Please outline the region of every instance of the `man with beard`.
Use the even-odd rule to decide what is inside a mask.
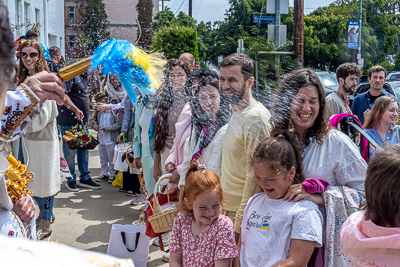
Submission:
[[[337,79],[339,83],[339,87],[337,91],[334,92],[326,97],[326,103],[332,114],[338,114],[345,113],[352,114],[347,97],[351,94],[355,92],[357,85],[357,80],[362,74],[362,68],[357,65],[358,64],[352,63],[344,63],[337,68],[336,73]]]
[[[368,76],[368,80],[370,83],[370,90],[367,91],[358,95],[355,98],[352,105],[352,111],[354,115],[358,116],[358,117],[362,124],[364,123],[364,113],[367,109],[371,109],[377,99],[381,96],[386,95],[391,97],[397,100],[397,98],[383,89],[386,79],[387,72],[386,69],[380,66],[374,66],[370,68]]]
[[[271,127],[269,121],[271,116],[269,111],[259,102],[254,99],[252,95],[251,89],[254,83],[254,79],[253,75],[254,69],[253,62],[247,55],[236,53],[228,56],[221,61],[220,66],[219,88],[223,96],[231,105],[233,113],[231,120],[228,125],[222,145],[221,178],[220,178],[227,204],[223,207],[225,215],[234,220],[234,225],[237,239],[240,232],[243,212],[249,198],[257,193],[257,185],[254,177],[254,173],[248,165],[248,159],[258,144],[269,136]]]

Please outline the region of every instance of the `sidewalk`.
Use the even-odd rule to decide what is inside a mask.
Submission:
[[[112,224],[129,224],[138,219],[141,206],[132,206],[129,202],[133,199],[127,196],[123,193],[119,192],[117,188],[106,182],[101,182],[102,188],[101,190],[82,189],[78,192],[71,192],[66,187],[66,178],[61,178],[61,191],[56,195],[55,200],[54,212],[56,219],[52,227],[53,232],[49,240],[55,242],[62,243],[77,248],[81,249],[106,253]],[[148,266],[167,266],[169,265],[161,260],[163,253],[159,248],[152,245],[153,238],[151,239]],[[89,152],[89,168],[93,179],[100,175],[100,162],[97,148]],[[76,166],[77,173],[79,173],[77,165]],[[79,182],[79,175],[77,179]]]

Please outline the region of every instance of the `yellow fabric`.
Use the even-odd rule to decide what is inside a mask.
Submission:
[[[116,176],[113,182],[112,183],[113,186],[119,187],[123,187],[123,173],[120,171],[119,171]]]
[[[261,103],[257,102],[242,110],[234,112],[231,120],[229,123],[223,142],[222,153],[221,178],[220,178],[226,202],[223,208],[229,211],[237,212],[234,224],[236,232],[240,233],[240,228],[244,209],[249,198],[260,191],[255,181],[253,170],[249,164],[250,157],[257,145],[268,137],[271,129],[269,122],[271,116],[270,113]]]

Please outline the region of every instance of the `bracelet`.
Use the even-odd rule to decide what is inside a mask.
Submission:
[[[176,167],[173,167],[170,171],[169,169],[169,173],[172,173],[175,169],[176,171]]]

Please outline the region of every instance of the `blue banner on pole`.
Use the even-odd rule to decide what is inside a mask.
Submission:
[[[348,48],[351,49],[356,49],[358,48],[359,34],[359,25],[360,25],[358,20],[349,20],[348,34],[347,36]]]
[[[275,23],[275,17],[271,16],[253,16],[253,23]]]

